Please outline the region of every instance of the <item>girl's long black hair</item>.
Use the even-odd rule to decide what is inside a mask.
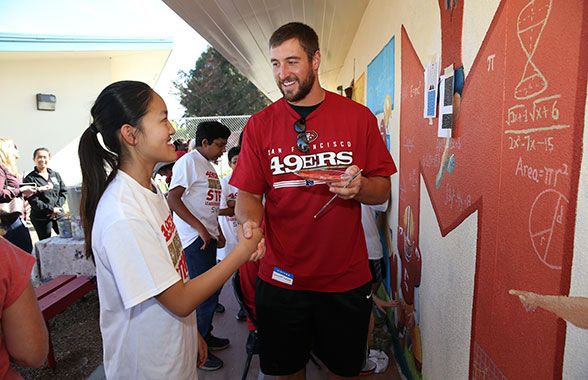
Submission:
[[[121,160],[125,153],[121,146],[119,130],[125,123],[141,129],[141,118],[148,112],[149,104],[155,92],[145,83],[136,81],[119,81],[109,85],[99,95],[91,109],[92,123],[81,135],[78,152],[82,174],[82,190],[80,212],[85,238],[86,257],[93,257],[92,248],[92,229],[94,222],[97,205],[106,188],[117,173]],[[100,134],[107,149],[103,147],[98,138],[98,134]]]

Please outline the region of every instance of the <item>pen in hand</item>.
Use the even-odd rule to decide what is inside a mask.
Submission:
[[[338,196],[338,194],[336,194],[332,196],[332,198],[314,215],[314,219],[316,219]],[[348,182],[344,187],[345,188],[347,188],[353,181],[356,178],[362,173],[362,169],[360,169]]]

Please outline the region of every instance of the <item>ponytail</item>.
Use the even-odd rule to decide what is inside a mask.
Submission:
[[[110,152],[103,148],[98,139],[96,126],[93,122],[84,132],[81,137],[78,152],[82,174],[82,191],[80,205],[80,214],[82,222],[85,239],[85,249],[86,257],[92,257],[92,229],[94,221],[96,209],[99,201],[106,188],[118,170],[118,156]]]
[[[121,154],[123,154],[119,138],[119,131],[122,125],[127,124],[140,128],[140,120],[147,113],[149,103],[153,95],[153,90],[145,83],[133,81],[120,81],[110,85],[101,92],[91,110],[91,114],[94,120],[81,136],[78,151],[82,175],[82,189],[80,209],[80,213],[85,239],[85,249],[87,258],[93,257],[92,248],[92,231],[98,203],[108,185],[115,177],[119,167]],[[98,138],[99,132],[106,148],[102,146]]]

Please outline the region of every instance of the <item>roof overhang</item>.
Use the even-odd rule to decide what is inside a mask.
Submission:
[[[14,34],[0,33],[0,60],[26,60],[60,58],[74,58],[79,59],[101,57],[121,57],[143,52],[154,51],[171,52],[173,45],[173,41],[169,39],[137,38],[117,38],[81,36],[59,36]]]
[[[287,0],[215,0],[162,0],[180,16],[265,94],[274,101],[282,96],[274,81],[269,56],[268,42],[273,31],[283,24],[293,21],[303,22],[311,26],[318,34],[321,53],[321,62],[319,77],[322,85],[334,91],[340,84],[344,87],[350,84],[336,83],[337,79],[364,13],[370,0],[307,0],[303,1]]]

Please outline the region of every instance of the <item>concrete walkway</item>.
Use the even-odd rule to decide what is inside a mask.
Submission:
[[[217,371],[210,372],[199,370],[198,375],[199,380],[240,380],[244,367],[246,358],[245,343],[248,335],[248,331],[246,323],[237,321],[235,317],[238,311],[238,305],[235,299],[230,281],[225,285],[221,293],[220,300],[227,310],[222,314],[216,314],[214,318],[214,332],[216,336],[231,339],[231,344],[227,349],[214,353],[224,361],[224,367]],[[359,379],[374,380],[399,380],[401,379],[392,360],[385,373],[361,377]],[[256,355],[252,360],[247,379],[250,380],[274,380],[274,376],[267,376],[260,373],[258,356]],[[327,373],[323,370],[319,370],[317,366],[310,362],[307,366],[307,380],[320,380],[327,379]],[[105,379],[103,368],[100,366],[91,375],[87,380],[101,380]]]

